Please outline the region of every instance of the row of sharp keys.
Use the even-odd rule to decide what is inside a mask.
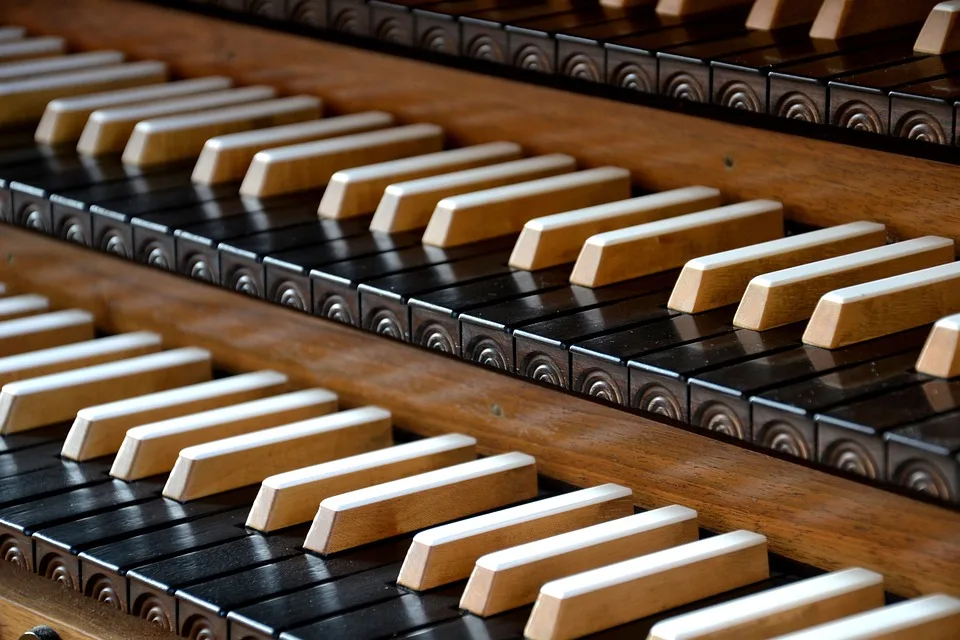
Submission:
[[[867,478],[890,482],[950,503],[960,499],[960,406],[957,347],[960,266],[955,263],[953,240],[931,237],[887,244],[884,225],[864,221],[785,236],[782,205],[761,200],[722,206],[719,191],[702,185],[631,197],[630,174],[617,166],[578,170],[574,157],[558,154],[524,157],[518,144],[499,141],[446,151],[443,130],[432,124],[399,125],[388,112],[368,112],[321,119],[322,101],[312,96],[278,97],[266,86],[235,88],[227,77],[208,77],[168,82],[163,62],[123,62],[120,52],[65,53],[61,38],[23,38],[22,30],[7,29],[11,42],[0,47],[3,104],[0,121],[11,127],[0,151],[0,218],[51,235],[527,377],[619,405],[634,407]],[[931,323],[944,317],[921,357],[920,350]]]
[[[700,538],[696,511],[676,505],[635,514],[631,490],[613,483],[572,491],[540,488],[535,458],[515,451],[478,459],[476,439],[458,434],[396,442],[390,412],[374,405],[339,411],[337,394],[325,389],[294,389],[283,373],[260,371],[213,378],[210,353],[198,348],[163,349],[160,337],[147,331],[94,338],[91,314],[78,310],[49,311],[43,296],[21,294],[21,311],[2,325],[21,324],[20,339],[2,344],[4,434],[0,438],[0,558],[185,637],[209,640],[307,640],[315,638],[529,638],[547,640],[585,637],[675,639],[686,638],[948,639],[960,632],[960,599],[934,594],[886,605],[882,575],[859,567],[804,578],[778,569],[762,535],[743,530]]]

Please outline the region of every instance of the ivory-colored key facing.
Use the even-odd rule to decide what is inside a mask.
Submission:
[[[797,25],[812,23],[816,17],[823,0],[756,0],[754,3],[746,23],[747,28],[764,31],[771,31]]]
[[[930,333],[916,365],[916,370],[920,373],[942,378],[951,378],[960,376],[960,314],[955,314],[941,319],[936,322]]]
[[[63,55],[66,50],[66,44],[64,39],[59,37],[40,37],[34,38],[8,40],[0,43],[0,64],[13,61]]]
[[[943,55],[960,50],[960,0],[950,0],[936,5],[929,15],[918,37],[914,47],[915,52],[939,55]]]
[[[49,311],[49,301],[46,297],[34,294],[27,294],[19,296],[14,296],[0,299],[0,321],[4,321],[43,313]]]
[[[118,51],[99,51],[93,52],[23,61],[10,63],[0,64],[0,81],[4,82],[21,78],[35,77],[48,74],[66,72],[118,64],[124,62],[124,54]]]
[[[939,0],[913,0],[909,2],[889,2],[885,0],[824,0],[810,31],[811,38],[840,39],[923,21]]]
[[[94,335],[93,315],[85,311],[75,310],[66,310],[41,314],[0,322],[0,357],[4,357],[92,339]]]

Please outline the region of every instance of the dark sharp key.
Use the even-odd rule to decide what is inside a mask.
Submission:
[[[909,351],[892,357],[870,362],[775,389],[751,398],[753,442],[765,447],[808,460],[814,460],[816,456],[816,426],[814,415],[829,408],[867,396],[877,396],[926,379],[911,370],[918,357],[919,351]]]
[[[954,145],[957,138],[955,131],[955,106],[960,98],[960,76],[951,76],[900,88],[890,93],[890,133],[897,137],[943,145]]]
[[[689,382],[691,424],[731,434],[737,433],[752,434],[750,398],[782,386],[792,384],[875,360],[918,349],[923,344],[929,328],[922,328],[839,349],[829,350],[808,346],[750,360],[692,377]]]
[[[412,10],[418,7],[430,4],[436,0],[372,0],[368,3],[370,18],[370,33],[373,38],[394,44],[408,46],[414,46],[415,31]]]
[[[29,126],[23,127],[5,129],[0,137],[0,159],[5,151],[17,149],[24,149],[41,145],[35,145],[35,127]],[[64,145],[64,151],[73,151],[73,148],[69,145]]]
[[[449,55],[459,55],[461,51],[460,26],[457,18],[462,15],[493,9],[504,4],[502,0],[450,0],[445,2],[437,2],[427,5],[419,6],[413,10],[414,22],[414,46],[434,52]]]
[[[0,437],[0,455],[53,442],[63,442],[71,425],[64,423],[47,427],[25,431]]]
[[[836,126],[885,135],[890,132],[890,92],[905,86],[945,76],[960,74],[960,55],[947,56],[932,56],[876,70],[855,74],[829,83],[830,123]]]
[[[80,566],[81,592],[87,596],[118,609],[123,612],[128,612],[128,583],[126,577],[127,572],[141,565],[212,546],[250,535],[243,527],[249,510],[248,506],[215,514],[91,549],[80,554]]]
[[[450,620],[436,625],[402,634],[399,638],[414,640],[520,640],[523,636],[523,630],[530,615],[531,607],[523,607],[499,615],[486,618],[481,618],[467,613],[454,620]]]
[[[80,464],[61,460],[59,465],[45,469],[25,474],[0,484],[0,508],[37,499],[78,488],[110,481],[108,474],[111,464],[94,461]]]
[[[60,465],[59,454],[62,447],[62,442],[51,442],[19,451],[15,454],[0,456],[0,479],[1,479],[55,466]]]
[[[267,256],[306,246],[316,245],[332,240],[346,238],[367,233],[370,217],[361,217],[342,220],[319,219],[309,223],[266,233],[257,234],[224,242],[218,246],[220,264],[221,286],[263,299],[265,290],[265,276],[262,261]],[[135,228],[135,239],[139,231]],[[137,239],[137,247],[142,246]]]
[[[522,3],[487,10],[483,10],[460,16],[461,42],[460,54],[465,57],[503,64],[510,64],[508,37],[504,27],[508,25],[561,13],[574,9],[578,6],[591,6],[585,2],[577,3],[564,0]]]
[[[509,59],[511,64],[518,68],[545,73],[557,72],[557,47],[556,34],[565,30],[579,28],[625,18],[629,15],[625,10],[600,7],[590,7],[554,15],[522,21],[517,24],[506,26]]]
[[[684,422],[689,422],[689,396],[687,382],[690,377],[715,369],[742,361],[770,354],[800,345],[806,323],[798,323],[763,332],[741,329],[704,340],[629,360],[629,405],[633,407]],[[750,433],[738,433],[737,438],[746,439],[750,438]]]
[[[884,433],[898,427],[960,409],[960,381],[934,379],[876,397],[848,404],[816,415],[818,431],[818,461],[847,473],[878,480],[883,480],[886,472],[886,451],[883,440]]]
[[[887,432],[885,438],[887,445],[887,479],[904,488],[921,493],[936,499],[954,503],[960,502],[960,413],[955,412]]]
[[[30,571],[35,571],[32,534],[36,529],[53,526],[120,507],[156,498],[162,490],[162,484],[146,482],[130,483],[115,480],[73,490],[0,510],[0,557],[9,559]]]
[[[370,37],[369,9],[366,0],[328,0],[327,26],[330,30],[361,37]]]
[[[458,606],[464,584],[458,584],[421,594],[407,594],[398,598],[291,630],[280,635],[281,640],[312,640],[342,637],[348,637],[354,640],[371,640],[388,637],[421,627],[432,626],[461,616]]]
[[[664,320],[628,329],[578,343],[570,347],[572,390],[617,405],[627,405],[628,379],[627,362],[643,355],[685,344],[695,342],[733,331],[732,321],[734,309],[727,307],[697,315],[680,315]]]

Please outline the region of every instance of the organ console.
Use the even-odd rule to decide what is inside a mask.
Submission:
[[[956,260],[960,2],[860,0],[226,0],[199,2],[9,0],[0,7],[0,566],[0,638],[83,640],[186,637],[195,640],[615,638],[955,638],[960,636],[960,275]]]

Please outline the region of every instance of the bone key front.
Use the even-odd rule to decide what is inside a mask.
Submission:
[[[689,16],[728,8],[748,4],[754,0],[659,0],[656,7],[656,12],[662,15],[677,16]]]
[[[684,265],[668,303],[668,308],[685,313],[699,313],[738,302],[742,297],[751,279],[765,273],[872,248],[883,246],[886,235],[884,225],[870,222],[854,222],[744,247],[694,259]]]
[[[588,207],[628,198],[630,194],[630,173],[626,169],[608,166],[446,198],[437,204],[423,235],[423,243],[440,247],[450,247],[520,232],[525,224],[531,219],[570,210]]]
[[[75,143],[79,141],[90,115],[96,111],[110,108],[149,103],[158,103],[175,98],[227,89],[232,86],[232,79],[222,76],[212,76],[174,82],[164,82],[160,78],[156,83],[128,89],[122,89],[53,100],[47,104],[35,134],[35,140],[39,143],[50,144]]]
[[[218,184],[242,180],[257,152],[268,149],[364,132],[388,127],[394,124],[393,116],[385,112],[371,111],[337,117],[306,121],[298,123],[224,135],[207,140],[192,174],[192,181],[201,184]]]
[[[416,535],[403,563],[397,583],[410,589],[421,590],[429,589],[469,577],[477,559],[488,553],[605,521],[627,516],[633,512],[632,493],[629,489],[613,484],[606,484],[516,506],[427,530]]]
[[[337,410],[337,394],[323,389],[309,389],[260,399],[165,420],[135,427],[127,431],[110,471],[112,476],[129,481],[168,472],[173,468],[180,451],[186,447],[332,413]]]
[[[832,291],[821,298],[811,318],[803,337],[803,343],[831,349],[868,340],[931,323],[960,310],[960,261],[946,264]]]
[[[761,640],[852,615],[884,605],[883,575],[860,568],[854,568],[830,573],[701,609],[659,622],[650,631],[649,640]]]
[[[534,602],[542,585],[550,581],[664,549],[695,541],[698,537],[697,513],[685,507],[674,505],[617,519],[484,555],[478,559],[462,595],[460,607],[480,616],[490,616]]]
[[[376,209],[385,189],[392,183],[451,173],[517,159],[523,155],[520,146],[510,142],[494,142],[485,144],[449,150],[338,171],[332,177],[322,197],[318,211],[322,218],[346,218],[370,214]]]
[[[950,0],[936,5],[927,18],[914,47],[915,52],[942,55],[960,50],[960,0]]]
[[[8,320],[0,322],[0,357],[4,357],[92,339],[94,335],[93,316],[89,312],[78,310],[64,310]]]
[[[792,26],[812,23],[817,15],[823,0],[756,0],[754,3],[746,23],[747,28],[765,31],[771,31]]]
[[[476,439],[459,434],[450,434],[411,442],[286,472],[265,479],[250,511],[246,526],[266,532],[311,521],[319,509],[320,503],[328,497],[470,461],[476,457]]]
[[[36,38],[17,39],[0,42],[0,63],[26,59],[42,58],[52,56],[62,56],[66,50],[66,43],[64,39],[59,37],[38,37]]]
[[[118,64],[124,62],[124,53],[117,51],[94,51],[96,52],[83,53],[0,64],[0,81],[8,81],[20,78],[34,77],[49,74],[66,72]]]
[[[438,203],[445,198],[572,172],[577,168],[575,159],[565,154],[550,154],[432,177],[392,184],[386,188],[376,210],[370,226],[371,231],[393,233],[425,228]]]
[[[24,38],[26,34],[26,30],[24,27],[14,26],[5,26],[0,28],[0,42],[7,42]]]
[[[4,385],[0,392],[0,433],[10,433],[47,425],[71,419],[83,407],[122,399],[209,380],[211,376],[211,355],[206,350],[194,348],[182,348],[23,380]]]
[[[766,538],[758,534],[741,530],[686,544],[556,580],[542,586],[525,629],[525,635],[534,640],[566,640],[597,632],[768,578],[769,574]]]
[[[0,299],[0,321],[4,321],[46,312],[49,310],[49,301],[46,297],[34,294],[27,294],[23,295],[8,297]]]
[[[916,370],[921,373],[942,378],[952,378],[960,375],[960,313],[939,319],[934,325],[916,364]]]
[[[164,488],[162,495],[180,501],[186,501],[254,484],[271,475],[299,468],[312,462],[329,461],[387,447],[392,443],[391,412],[379,407],[370,406],[336,413],[189,447],[181,451]]]
[[[591,237],[584,244],[571,274],[570,283],[591,287],[597,287],[676,268],[697,257],[779,238],[783,235],[783,209],[781,203],[764,200],[756,200],[685,215],[599,234]]]
[[[810,31],[810,37],[836,40],[848,37],[924,21],[934,7],[938,4],[938,0],[911,0],[907,2],[891,2],[887,0],[824,0]]]
[[[65,440],[61,455],[66,458],[81,461],[117,453],[128,430],[134,427],[255,400],[284,392],[288,387],[288,379],[284,374],[267,370],[228,377],[95,406],[88,406],[77,412],[76,418]]]
[[[507,453],[409,477],[328,498],[322,502],[304,543],[304,548],[324,554],[340,551],[532,498],[537,494],[536,462],[532,456],[519,453]]]
[[[248,130],[295,123],[319,118],[322,103],[317,97],[301,95],[197,113],[169,116],[142,121],[137,123],[123,151],[122,160],[124,164],[141,167],[194,159],[199,156],[207,140],[213,137]]]
[[[431,124],[416,124],[266,150],[256,154],[241,184],[240,193],[247,196],[264,197],[307,190],[325,186],[335,173],[344,169],[440,151],[443,147],[444,135],[442,128]]]
[[[532,271],[574,262],[586,240],[595,234],[713,208],[720,206],[720,192],[713,188],[693,186],[556,214],[530,220],[525,224],[515,245],[509,261],[511,267]]]
[[[734,319],[735,326],[755,330],[765,330],[807,319],[812,315],[820,298],[825,294],[833,290],[951,262],[954,257],[954,240],[931,236],[906,241],[760,275],[752,279],[748,285]]]

